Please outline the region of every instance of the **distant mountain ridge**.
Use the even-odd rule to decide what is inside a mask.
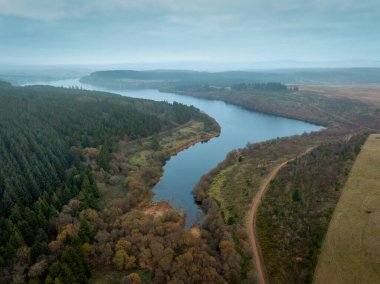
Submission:
[[[380,84],[380,68],[343,68],[335,69],[316,68],[312,69],[284,69],[260,71],[237,71],[211,72],[184,70],[150,70],[146,71],[124,70],[118,70],[100,71],[94,72],[87,76],[81,78],[81,82],[96,85],[111,87],[159,87],[164,85],[211,84],[215,84],[226,85],[238,83],[275,82],[294,84],[342,84],[346,85],[355,84]]]

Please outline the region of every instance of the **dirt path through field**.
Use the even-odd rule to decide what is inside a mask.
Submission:
[[[275,177],[282,168],[286,166],[288,162],[289,162],[295,159],[289,159],[274,168],[271,173],[264,181],[261,186],[252,203],[251,208],[249,214],[249,237],[251,245],[252,253],[257,270],[258,278],[260,284],[266,284],[263,264],[260,257],[260,253],[258,247],[258,242],[255,235],[254,230],[256,224],[256,220],[257,210],[267,189],[268,189],[270,183]],[[307,154],[312,151],[316,147],[311,147],[297,157],[301,157]]]
[[[277,174],[288,162],[287,161],[275,167],[268,178],[264,182],[255,197],[252,204],[249,215],[249,237],[251,244],[252,252],[254,259],[258,275],[258,279],[260,284],[266,284],[265,278],[264,269],[261,261],[257,243],[254,232],[255,223],[257,211],[259,205],[261,201],[264,194],[268,187],[270,182]]]

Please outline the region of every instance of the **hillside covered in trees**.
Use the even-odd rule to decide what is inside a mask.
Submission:
[[[105,222],[100,220],[109,218],[109,212],[102,215],[102,191],[99,187],[99,173],[105,175],[112,170],[112,156],[119,141],[141,145],[144,140],[151,141],[149,145],[155,152],[159,147],[159,141],[155,141],[160,134],[187,124],[194,120],[216,131],[217,127],[214,121],[194,107],[189,107],[176,103],[172,104],[133,99],[106,93],[43,86],[23,87],[15,87],[5,82],[0,82],[0,283],[87,283],[95,263],[100,261],[95,254],[109,252],[109,248],[92,245],[101,242]],[[119,267],[119,253],[113,257],[115,265]],[[131,255],[128,259],[130,268],[134,267]],[[162,161],[169,157],[165,156]]]

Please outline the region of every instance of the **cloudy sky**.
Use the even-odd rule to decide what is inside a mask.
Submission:
[[[23,0],[0,0],[0,64],[94,64],[147,63],[164,64],[170,62],[212,62],[216,64],[280,61],[329,62],[367,62],[380,60],[380,0],[199,0]]]

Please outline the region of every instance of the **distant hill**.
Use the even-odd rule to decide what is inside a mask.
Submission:
[[[88,74],[95,70],[90,68],[78,67],[53,67],[26,66],[14,67],[0,66],[0,80],[6,81],[11,83],[14,85],[35,84],[37,82],[48,82],[58,80],[70,79],[74,79]]]
[[[203,72],[184,70],[156,70],[144,71],[122,70],[98,71],[82,78],[80,82],[96,85],[117,88],[131,88],[152,87],[156,88],[169,85],[191,85],[208,84],[229,85],[239,83],[276,82],[295,84],[334,84],[338,85],[363,84],[380,84],[380,68],[348,68],[344,69],[290,69],[263,71],[242,71],[210,72]]]
[[[3,81],[0,80],[0,87],[10,87],[11,85],[9,82]]]
[[[294,71],[290,71],[290,75],[293,77],[294,83],[317,84],[376,84],[380,83],[380,68],[350,68],[344,69],[309,69]]]
[[[249,82],[280,81],[284,78],[284,74],[268,73],[262,73],[247,71],[238,71],[218,72],[214,73],[183,70],[160,70],[144,71],[122,70],[114,70],[112,71],[98,71],[82,78],[80,82],[96,85],[111,87],[159,87],[165,85],[179,85],[218,84],[231,84]]]

